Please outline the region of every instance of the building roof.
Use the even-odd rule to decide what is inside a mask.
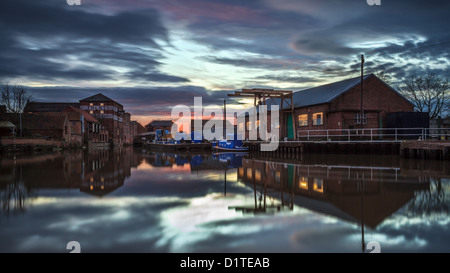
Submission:
[[[69,106],[68,107],[64,109],[64,112],[78,113],[83,115],[85,120],[89,122],[96,123],[98,123],[98,120],[94,117],[85,111],[75,107]],[[69,118],[70,120],[70,115]]]
[[[84,99],[80,100],[80,102],[114,102],[118,104],[120,104],[106,96],[101,93],[99,93],[97,94]]]
[[[147,125],[155,126],[172,126],[173,122],[174,121],[168,120],[156,120],[151,122],[150,123],[146,125],[149,126]]]
[[[28,102],[25,107],[24,109],[24,113],[33,112],[61,112],[66,108],[70,106],[77,108],[79,107],[79,103],[71,103],[51,102]]]
[[[333,100],[360,84],[361,80],[361,76],[353,78],[344,80],[328,84],[319,86],[304,90],[294,92],[293,95],[294,108],[317,105],[320,104],[331,103]],[[365,81],[371,77],[376,77],[377,79],[385,84],[394,92],[409,102],[408,100],[394,89],[385,83],[373,74],[364,75],[363,80]],[[284,103],[283,108],[286,109],[290,107]],[[279,99],[274,100],[279,106]],[[267,105],[273,104],[269,99]]]
[[[349,79],[345,80],[324,85],[300,91],[296,91],[293,95],[294,105],[295,108],[320,104],[329,103],[338,97],[351,89],[361,83],[361,77],[356,77]],[[363,77],[365,80],[374,74],[370,74]]]

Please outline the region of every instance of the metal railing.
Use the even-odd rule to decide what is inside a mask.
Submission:
[[[391,141],[414,140],[450,140],[450,128],[361,128],[357,129],[334,129],[312,130],[297,130],[297,140],[300,141],[372,141]]]

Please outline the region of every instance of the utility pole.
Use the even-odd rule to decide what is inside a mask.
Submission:
[[[363,67],[364,61],[364,56],[362,53],[361,58],[361,84],[360,82],[361,90],[361,114],[360,118],[361,124],[361,128],[365,127],[364,126],[364,114],[363,97],[363,84],[364,72],[363,74],[364,65]]]

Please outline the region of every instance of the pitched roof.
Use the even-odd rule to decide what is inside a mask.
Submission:
[[[155,126],[172,126],[173,122],[174,121],[168,120],[156,120],[151,122],[150,123],[146,125],[149,126],[147,125]]]
[[[300,91],[294,92],[293,97],[294,103],[294,107],[301,107],[314,105],[326,103],[329,103],[339,96],[343,94],[359,84],[361,81],[361,77],[356,77],[349,79],[345,80],[324,85]],[[363,77],[365,80],[374,74],[370,74]]]
[[[69,106],[63,110],[63,112],[67,112],[78,113],[83,115],[85,120],[89,122],[96,123],[98,123],[98,120],[94,117],[85,111],[80,109],[81,108],[71,107],[73,106]],[[70,120],[70,115],[69,118]]]
[[[25,107],[24,109],[24,113],[31,112],[61,112],[66,108],[70,106],[78,108],[79,107],[79,103],[71,103],[51,102],[28,102]]]
[[[117,102],[106,96],[101,93],[99,93],[97,94],[84,99],[80,100],[80,102],[86,101],[87,102],[113,102],[117,103]]]
[[[294,92],[293,95],[294,106],[295,108],[315,105],[329,103],[341,95],[345,93],[361,83],[361,76],[353,78],[344,80],[315,87],[308,89]],[[365,81],[371,77],[376,77],[380,81],[387,85],[391,90],[409,102],[408,100],[394,89],[385,83],[373,74],[364,75],[363,80]],[[290,106],[284,104],[282,108],[286,109]],[[279,99],[274,100],[279,106]],[[269,100],[267,105],[273,104]]]

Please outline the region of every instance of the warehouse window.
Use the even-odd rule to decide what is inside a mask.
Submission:
[[[307,126],[308,124],[308,114],[301,114],[303,115],[299,115],[298,118],[298,125],[301,126]]]
[[[319,113],[314,113],[313,116],[313,125],[322,125],[323,123],[323,113],[321,112]]]

